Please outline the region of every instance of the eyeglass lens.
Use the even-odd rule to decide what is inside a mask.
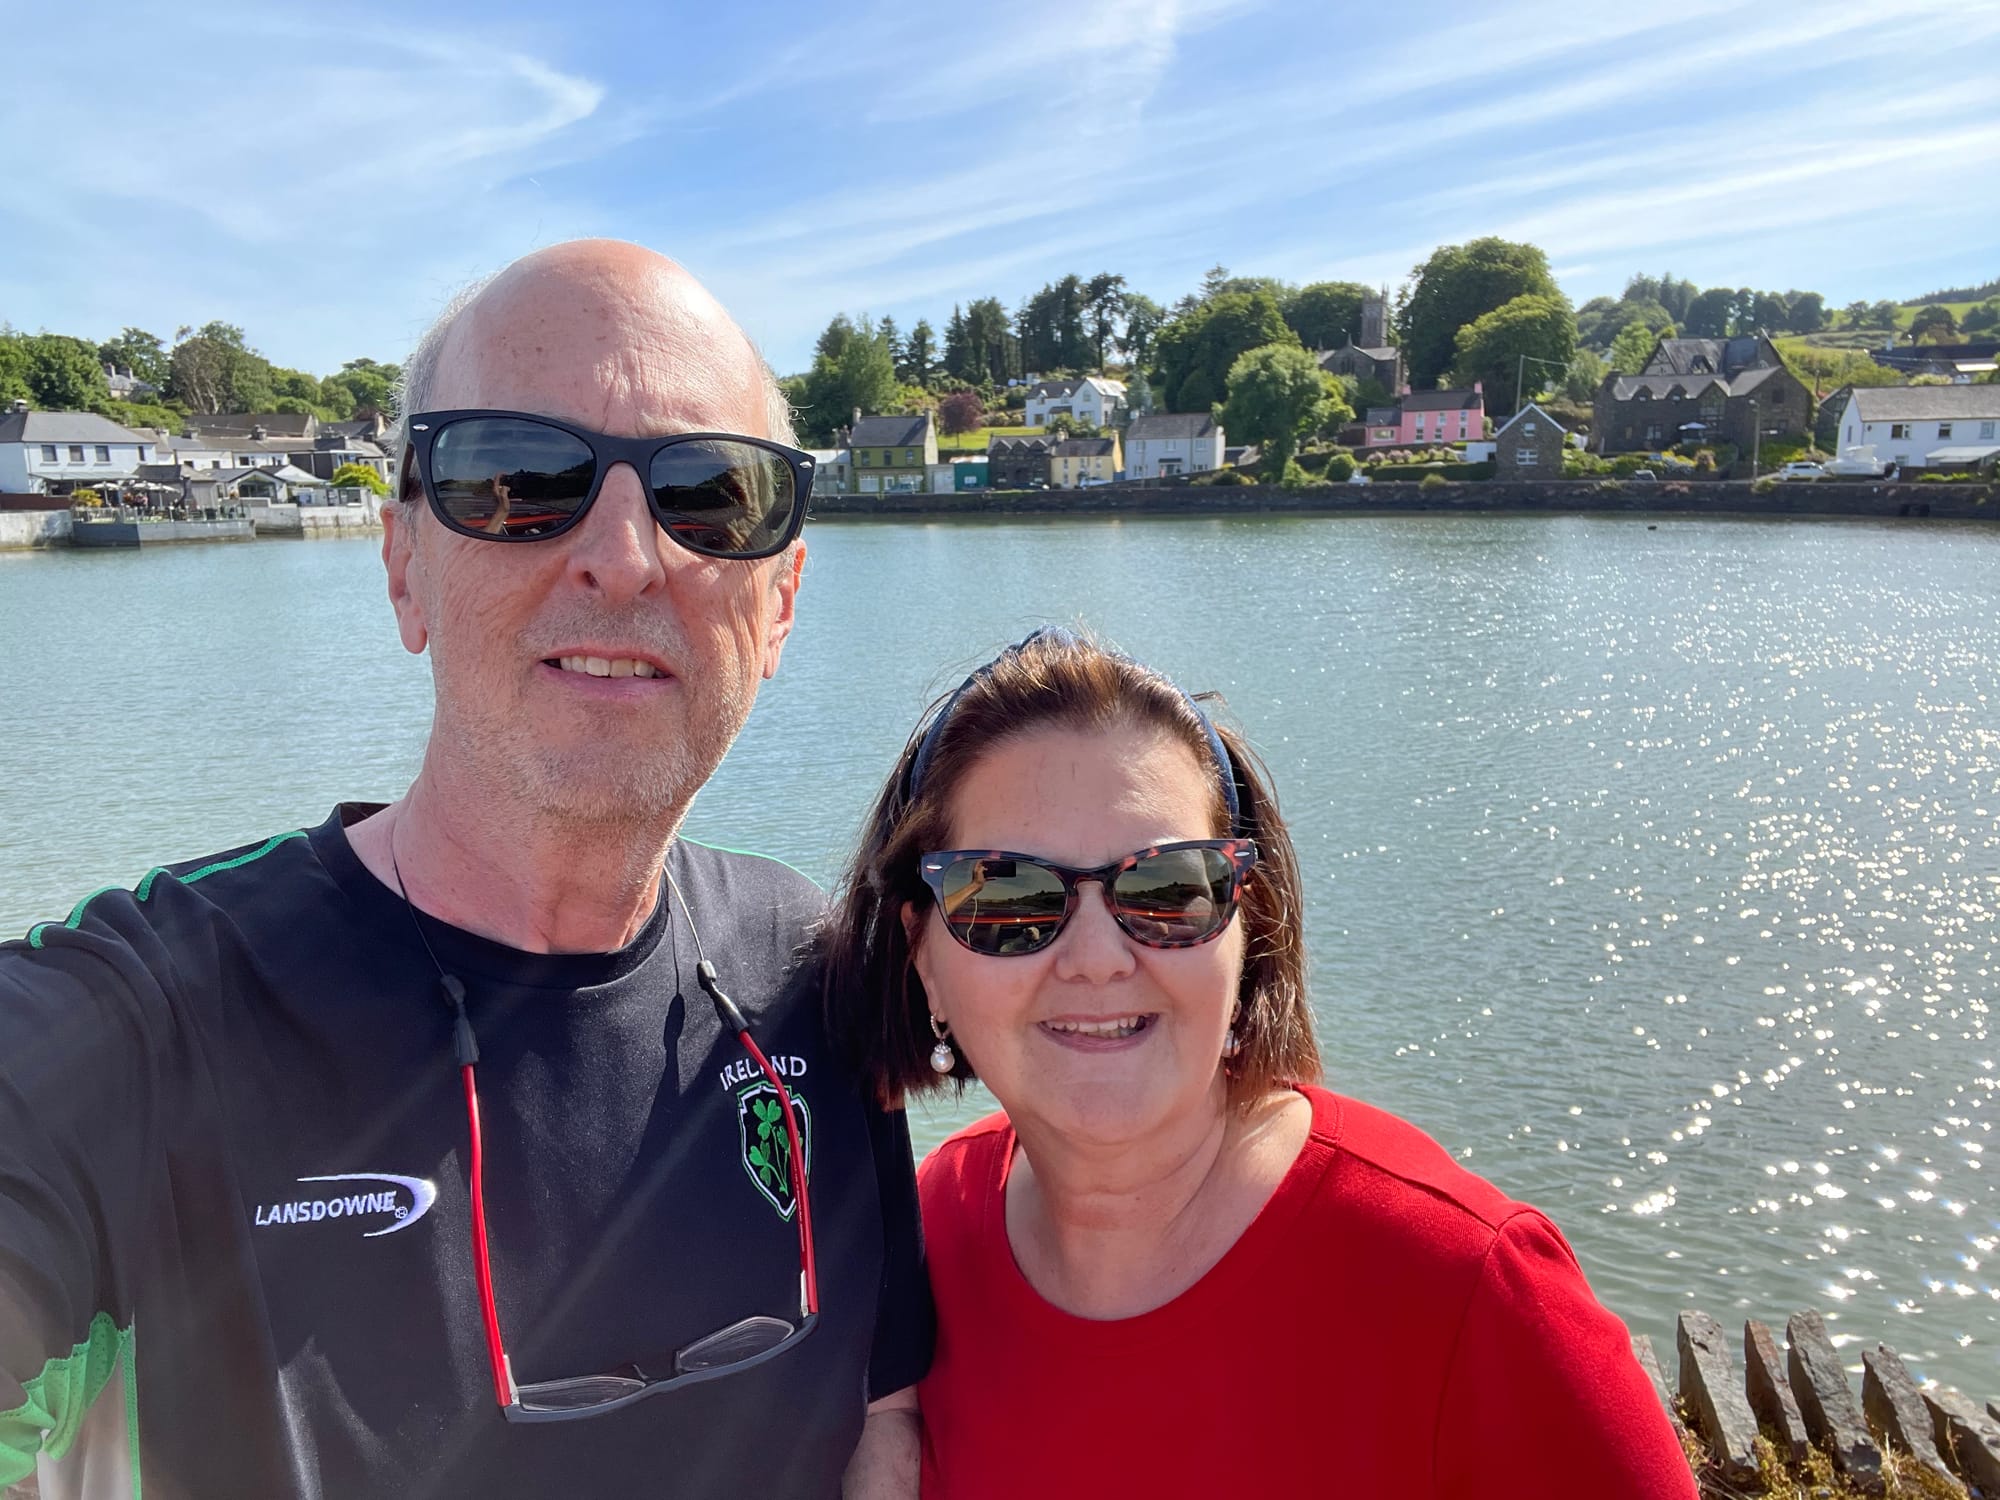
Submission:
[[[956,938],[973,951],[997,956],[1035,952],[1055,939],[1069,907],[1069,892],[1061,875],[1047,865],[1023,859],[964,858],[953,862],[942,876],[940,904],[948,927]],[[1188,848],[1151,853],[1114,874],[1106,892],[1115,920],[1141,943],[1169,946],[1197,943],[1220,929],[1233,910],[1235,869],[1225,853],[1211,848]]]
[[[545,536],[570,522],[591,495],[599,465],[588,443],[570,432],[526,418],[480,417],[452,421],[436,433],[430,452],[430,482],[451,524],[466,532],[510,538]],[[739,556],[768,552],[780,542],[792,522],[799,497],[792,467],[781,454],[727,438],[668,443],[653,456],[646,479],[654,515],[682,546],[710,555]]]

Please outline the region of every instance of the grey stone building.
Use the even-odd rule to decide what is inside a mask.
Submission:
[[[1495,478],[1502,480],[1560,479],[1563,472],[1563,452],[1568,436],[1564,428],[1537,405],[1529,403],[1513,415],[1495,434]]]
[[[1786,369],[1769,337],[1760,334],[1721,339],[1661,339],[1641,374],[1606,376],[1593,401],[1592,445],[1598,453],[1650,451],[1685,442],[1726,442],[1748,451],[1759,434],[1763,441],[1803,437],[1812,429],[1811,391]]]
[[[994,437],[989,439],[988,459],[989,469],[988,488],[1016,490],[1039,486],[1046,487],[1050,484],[1052,451],[1057,441],[1054,437]]]

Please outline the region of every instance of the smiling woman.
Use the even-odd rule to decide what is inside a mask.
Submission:
[[[1304,991],[1300,888],[1290,839],[1261,769],[1242,741],[1156,672],[1063,631],[1042,631],[974,673],[912,736],[875,808],[827,936],[829,1019],[887,1098],[977,1075],[1005,1108],[940,1146],[919,1173],[940,1338],[923,1399],[925,1496],[1056,1494],[1556,1494],[1689,1497],[1693,1478],[1617,1319],[1597,1303],[1560,1232],[1536,1210],[1508,1199],[1404,1120],[1323,1089]]]

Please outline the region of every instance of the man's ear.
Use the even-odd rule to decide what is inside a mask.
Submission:
[[[389,598],[396,615],[399,634],[407,650],[414,654],[423,654],[428,642],[428,621],[414,585],[414,575],[420,575],[424,564],[421,544],[414,532],[420,523],[408,509],[406,501],[382,507],[384,534],[382,549]]]
[[[762,663],[762,677],[768,680],[776,675],[784,645],[795,623],[795,605],[806,555],[806,544],[801,538],[776,559],[777,566],[772,583],[775,598],[774,611],[766,631]]]

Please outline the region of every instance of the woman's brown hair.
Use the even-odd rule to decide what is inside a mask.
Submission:
[[[875,805],[824,932],[827,1018],[832,1037],[886,1103],[974,1076],[962,1053],[952,1073],[940,1076],[931,1067],[930,1005],[915,967],[902,915],[906,902],[924,914],[934,901],[918,870],[922,854],[952,846],[951,807],[955,791],[979,758],[1009,738],[1049,726],[1096,733],[1163,731],[1187,745],[1205,766],[1216,762],[1206,714],[1170,680],[1131,659],[1066,630],[1046,629],[1002,653],[929,711],[906,745]],[[1214,835],[1254,838],[1259,857],[1243,888],[1238,912],[1247,940],[1234,1027],[1243,1048],[1229,1064],[1231,1103],[1245,1108],[1278,1086],[1319,1080],[1320,1064],[1305,981],[1300,884],[1295,853],[1261,763],[1233,729],[1211,725],[1229,764],[1218,767],[1211,813]],[[1222,790],[1221,776],[1231,777],[1237,807],[1233,820]]]

